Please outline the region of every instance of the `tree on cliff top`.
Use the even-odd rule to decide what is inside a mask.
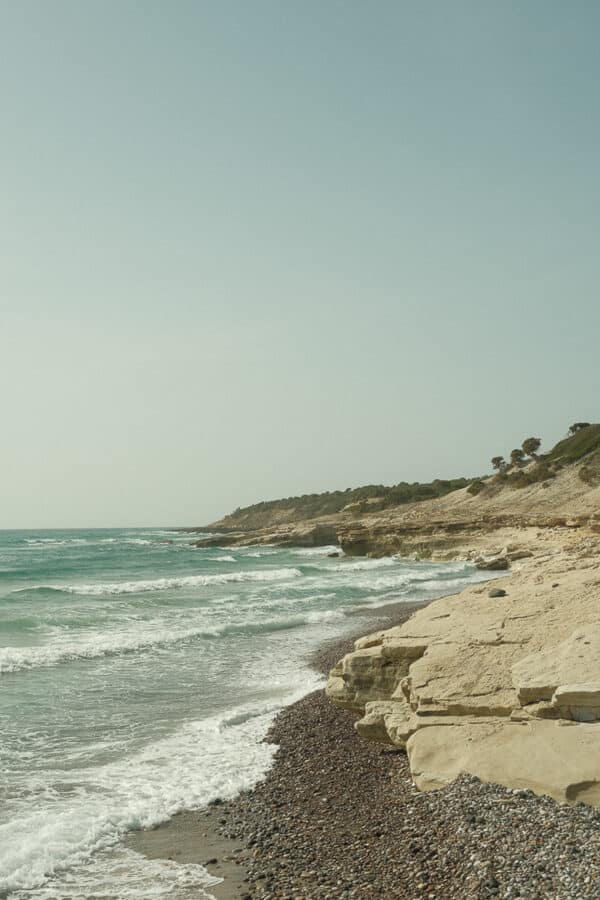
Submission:
[[[491,460],[492,467],[500,472],[505,471],[507,464],[503,456],[494,456]]]
[[[511,451],[510,458],[512,466],[521,466],[523,463],[525,455],[524,451],[520,448],[516,448]]]
[[[537,457],[537,452],[541,444],[541,439],[533,437],[530,437],[523,441],[522,448],[525,455],[529,456],[534,459],[538,458]]]
[[[571,425],[568,434],[573,435],[585,428],[589,427],[591,423],[583,422],[579,422]]]

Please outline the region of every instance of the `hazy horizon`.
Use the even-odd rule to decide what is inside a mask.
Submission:
[[[490,471],[489,461],[535,434],[548,450],[576,420],[597,421],[600,373],[595,362],[600,321],[598,253],[598,34],[600,7],[552,2],[357,3],[193,2],[135,4],[30,0],[0,7],[3,202],[0,287],[3,424],[0,528],[199,526],[258,500],[382,483],[477,475]]]

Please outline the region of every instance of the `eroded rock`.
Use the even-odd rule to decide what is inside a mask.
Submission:
[[[511,587],[496,597],[493,605],[480,587],[472,586],[459,595],[443,598],[420,610],[403,625],[363,637],[332,672],[327,691],[333,702],[364,713],[355,726],[362,737],[406,748],[415,782],[423,790],[440,787],[464,772],[514,788],[528,788],[567,803],[579,800],[600,805],[600,580],[574,565],[568,554],[552,559],[552,574],[560,574],[560,585],[547,576],[548,560],[527,559],[521,571],[502,581]]]

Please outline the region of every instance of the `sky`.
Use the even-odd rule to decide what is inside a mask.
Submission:
[[[549,448],[574,421],[598,421],[600,306],[600,183],[599,5],[591,0],[452,0],[370,0],[218,0],[51,0],[0,0],[0,371],[1,383],[0,528],[204,524],[237,507],[263,499],[362,485],[483,474],[491,459],[535,435]]]

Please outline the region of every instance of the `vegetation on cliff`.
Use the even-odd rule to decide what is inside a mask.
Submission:
[[[561,461],[565,463],[576,462],[600,447],[600,424],[590,424],[578,423],[570,427],[570,436],[559,442],[555,446],[546,457],[547,460]]]
[[[347,508],[353,512],[376,511],[390,507],[430,499],[438,498],[469,484],[470,479],[459,478],[450,480],[438,479],[428,483],[416,483],[401,482],[393,486],[369,485],[343,491],[336,491],[310,494],[269,501],[263,501],[244,508],[239,508],[218,522],[215,526],[240,529],[261,527],[273,521],[282,522],[294,522],[338,513]]]
[[[555,477],[557,473],[563,466],[571,464],[591,455],[600,448],[600,424],[576,423],[571,426],[567,437],[556,444],[548,453],[538,454],[541,440],[533,437],[525,439],[521,447],[513,449],[510,454],[510,462],[506,462],[503,456],[493,456],[491,463],[497,474],[493,480],[493,484],[503,484],[515,488],[520,488],[540,482],[546,482]],[[582,480],[587,481],[594,477],[592,471],[594,467],[584,466],[580,473]],[[481,490],[471,490],[470,493],[479,493]]]
[[[309,520],[323,516],[334,516],[342,512],[357,516],[417,502],[441,498],[461,488],[466,488],[469,495],[475,497],[480,494],[485,498],[505,487],[522,488],[538,483],[549,484],[561,469],[583,460],[579,473],[581,480],[590,486],[600,483],[600,424],[576,423],[570,427],[568,436],[547,453],[540,453],[541,439],[537,437],[527,437],[519,448],[515,448],[508,454],[509,462],[501,454],[492,458],[492,465],[497,473],[490,478],[479,477],[474,479],[458,478],[449,480],[437,479],[427,483],[416,483],[401,482],[392,486],[368,485],[352,489],[310,494],[260,502],[237,510],[209,526],[212,530],[245,532]]]

